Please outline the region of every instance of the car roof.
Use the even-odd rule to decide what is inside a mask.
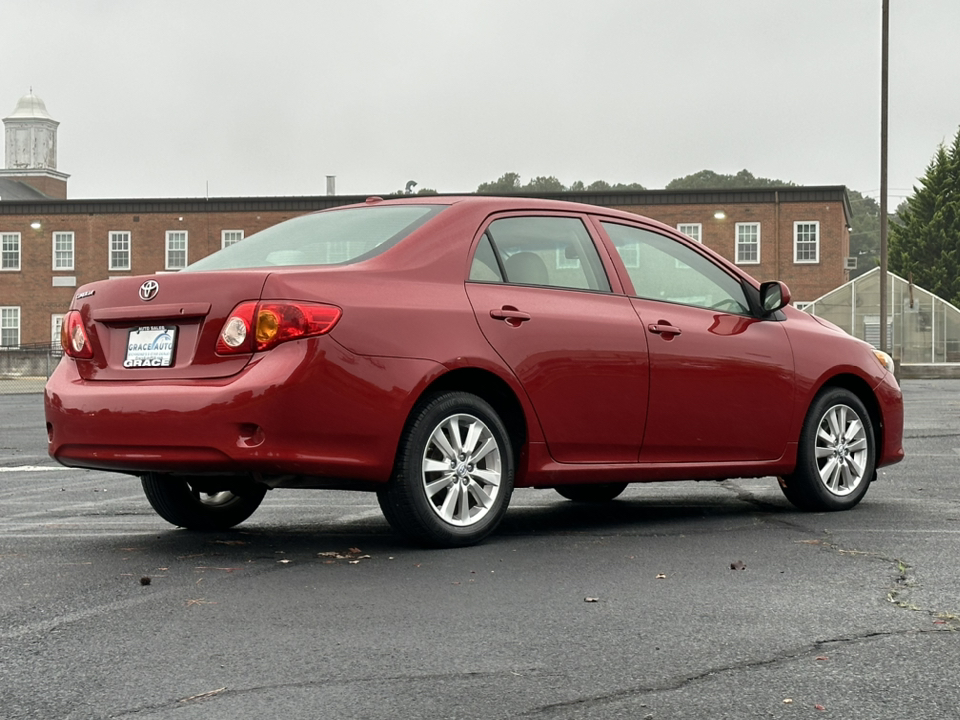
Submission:
[[[526,196],[478,195],[418,195],[382,198],[378,196],[371,196],[365,203],[346,206],[354,207],[394,205],[409,205],[413,204],[459,206],[463,209],[484,212],[541,210],[559,212],[587,213],[634,221],[641,220],[654,225],[672,230],[668,225],[643,215],[601,206],[571,201]]]

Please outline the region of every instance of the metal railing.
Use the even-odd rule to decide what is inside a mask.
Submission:
[[[42,392],[46,382],[61,359],[62,349],[59,343],[37,343],[14,346],[0,346],[0,394],[21,394]]]

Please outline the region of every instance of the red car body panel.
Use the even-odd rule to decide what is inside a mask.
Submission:
[[[45,399],[50,454],[65,465],[138,473],[248,474],[271,486],[372,488],[389,481],[402,432],[418,401],[434,387],[496,388],[496,398],[515,410],[517,426],[524,428],[515,485],[549,487],[570,483],[716,478],[789,474],[796,463],[797,441],[809,403],[830,382],[857,389],[871,406],[880,427],[878,466],[901,460],[903,416],[899,387],[867,346],[788,306],[776,320],[632,298],[632,284],[598,217],[650,229],[691,247],[755,290],[758,284],[722,258],[658,223],[613,210],[531,199],[425,197],[380,203],[448,206],[404,239],[378,254],[354,264],[185,273],[155,277],[161,287],[155,305],[137,299],[144,277],[105,281],[82,287],[74,300],[95,351],[92,360],[64,358],[47,384]],[[610,282],[610,293],[468,281],[471,259],[487,223],[501,215],[555,215],[583,219]],[[213,351],[225,320],[240,301],[261,299],[326,303],[342,309],[342,317],[327,335],[286,342],[264,352],[224,356]],[[168,368],[123,368],[125,340],[130,329],[145,324],[173,324],[179,329],[174,364]],[[495,318],[490,311],[511,307],[531,316],[518,322]],[[680,335],[650,331],[651,324],[680,328]]]

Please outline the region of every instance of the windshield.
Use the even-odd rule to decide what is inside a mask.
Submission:
[[[283,222],[252,235],[190,265],[181,272],[282,266],[321,265],[341,265],[360,261],[379,254],[413,232],[445,207],[436,205],[393,205],[389,206],[349,208],[306,215]]]

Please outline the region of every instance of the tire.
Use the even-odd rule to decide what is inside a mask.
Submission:
[[[628,483],[602,483],[598,484],[581,484],[561,486],[554,488],[561,496],[572,501],[587,503],[599,503],[611,501],[620,495],[627,487]]]
[[[841,388],[831,388],[823,391],[815,398],[809,410],[799,439],[797,464],[794,474],[780,478],[781,488],[787,499],[799,509],[810,511],[835,511],[851,509],[861,501],[875,475],[876,441],[871,418],[864,405],[853,393]]]
[[[233,490],[222,490],[214,492],[202,492],[193,487],[187,479],[150,473],[140,477],[144,492],[150,504],[161,517],[173,525],[196,531],[217,531],[229,529],[249,518],[261,504],[267,490],[266,486],[255,483],[248,483],[238,486]]]
[[[486,401],[472,394],[458,391],[444,393],[427,398],[414,410],[401,438],[394,474],[387,486],[378,492],[378,500],[384,515],[396,532],[418,543],[438,547],[460,547],[479,543],[496,528],[506,511],[513,490],[514,474],[513,451],[505,425],[496,412]]]

